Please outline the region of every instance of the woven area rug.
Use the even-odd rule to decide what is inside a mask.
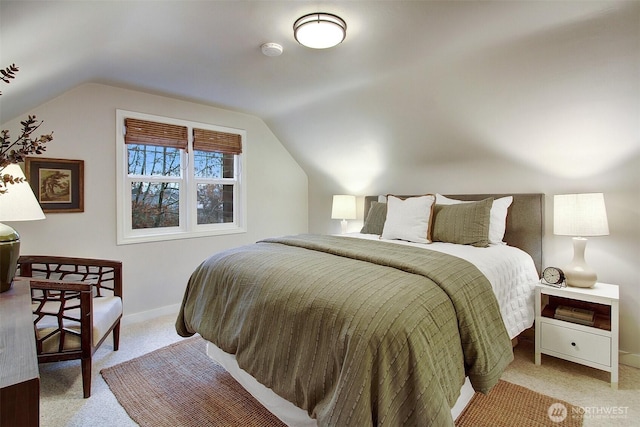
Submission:
[[[126,362],[101,370],[102,375],[119,402],[134,421],[143,427],[174,427],[233,426],[280,427],[285,425],[262,406],[225,371],[205,354],[206,343],[200,337],[187,339]],[[477,393],[455,422],[457,427],[503,427],[582,426],[582,419],[573,417],[570,404],[501,380],[487,396]]]
[[[536,392],[521,386],[500,380],[496,386],[486,395],[479,393],[475,393],[470,402],[457,419],[455,423],[456,427],[541,427],[545,426],[564,427],[579,427],[583,425],[583,416],[578,408],[566,402]]]
[[[205,353],[206,347],[205,340],[195,336],[123,363],[101,370],[102,375],[119,402],[134,421],[143,427],[196,427],[213,426],[280,427],[284,425],[280,420],[262,406],[231,377],[225,370],[210,359]]]

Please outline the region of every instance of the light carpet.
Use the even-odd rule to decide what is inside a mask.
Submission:
[[[256,426],[272,427],[284,425],[277,418],[263,407],[248,393],[221,367],[206,356],[204,339],[192,337],[128,361],[102,370],[102,375],[119,402],[133,420],[141,426]],[[487,396],[477,393],[455,423],[457,427],[508,426],[582,426],[582,417],[577,409],[568,403],[501,380]]]

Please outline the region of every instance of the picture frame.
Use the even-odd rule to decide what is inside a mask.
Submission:
[[[74,160],[31,157],[27,157],[25,161],[26,177],[44,213],[84,212],[84,160]]]

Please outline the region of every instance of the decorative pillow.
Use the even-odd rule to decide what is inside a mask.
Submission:
[[[423,196],[411,197],[404,200],[392,195],[387,195],[387,213],[381,238],[386,239],[394,239],[403,240],[420,243],[430,243],[430,232],[429,228],[435,200],[435,195],[430,194]]]
[[[494,200],[491,210],[491,214],[489,236],[489,242],[492,244],[503,243],[506,227],[506,222],[508,209],[513,201],[512,195]]]
[[[441,194],[437,193],[436,194],[436,204],[444,205],[448,205],[464,203],[468,201],[465,201],[454,199],[449,198]]]
[[[491,210],[491,214],[489,230],[489,244],[499,244],[504,243],[503,241],[506,228],[506,219],[509,206],[513,203],[513,196],[509,196],[496,199],[494,199]],[[463,203],[469,203],[468,201],[464,201],[448,198],[440,194],[436,194],[436,204],[447,205]]]
[[[433,241],[439,241],[443,242],[476,246],[477,247],[487,247],[489,244],[489,225],[491,216],[490,214],[493,202],[493,198],[489,198],[481,201],[446,205],[435,205],[432,232]]]
[[[363,226],[360,233],[367,234],[374,234],[381,235],[383,231],[384,226],[387,213],[387,204],[378,202],[372,202]]]

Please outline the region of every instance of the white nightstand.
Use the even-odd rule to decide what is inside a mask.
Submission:
[[[557,288],[542,284],[536,285],[535,364],[540,366],[542,353],[606,371],[611,373],[611,387],[617,390],[618,382],[619,301],[619,290],[617,285],[598,283],[592,288],[583,288],[571,287]],[[591,310],[596,313],[594,326],[588,326],[554,318],[555,308],[560,305]]]

